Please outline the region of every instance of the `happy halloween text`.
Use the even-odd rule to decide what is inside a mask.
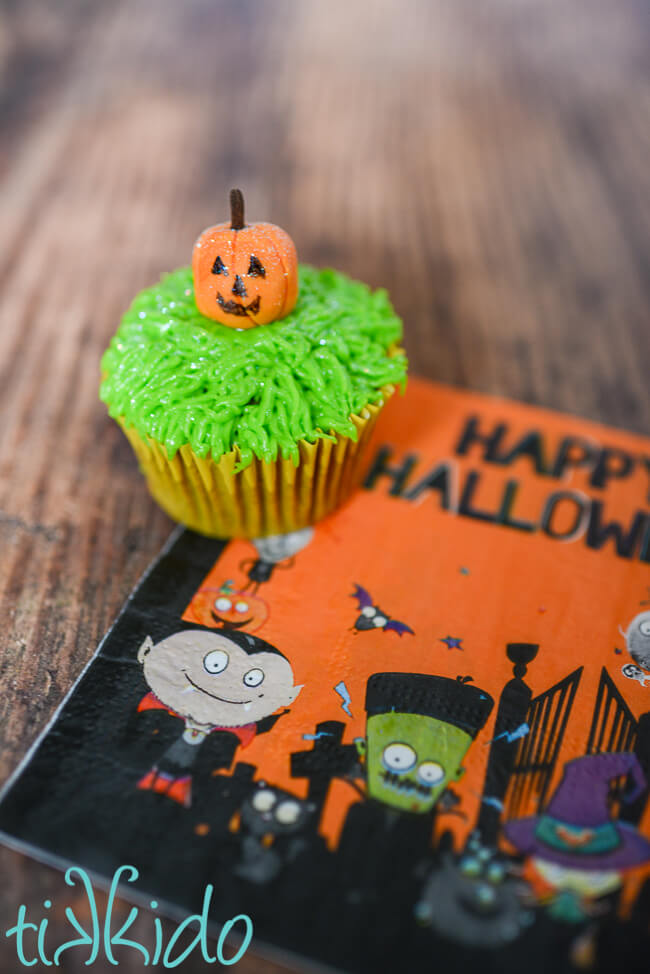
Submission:
[[[386,445],[378,449],[364,482],[367,489],[385,485],[389,495],[412,502],[419,501],[427,494],[437,494],[440,507],[450,513],[522,532],[541,532],[553,539],[566,542],[581,540],[588,548],[599,550],[607,547],[620,557],[650,563],[650,512],[639,507],[624,523],[608,515],[604,500],[575,489],[557,489],[546,497],[535,521],[517,516],[518,497],[522,486],[518,479],[505,479],[498,503],[490,508],[481,502],[482,471],[470,468],[461,476],[455,459],[443,459],[416,480],[411,474],[421,458],[415,452],[398,456],[392,446]],[[612,482],[622,480],[641,470],[647,477],[645,504],[650,503],[650,456],[630,453],[617,447],[604,447],[578,436],[564,436],[553,451],[549,450],[544,433],[534,429],[515,436],[506,422],[488,423],[475,414],[466,418],[453,453],[500,467],[507,467],[521,457],[528,459],[536,476],[560,481],[574,470],[585,470],[589,489],[605,491]]]
[[[214,956],[208,950],[207,932],[208,916],[214,888],[210,883],[205,889],[201,912],[187,917],[178,925],[165,945],[160,917],[153,916],[154,947],[152,952],[136,940],[128,939],[124,936],[138,917],[140,911],[133,906],[119,930],[113,931],[113,909],[119,883],[137,881],[139,874],[135,867],[127,865],[118,868],[113,875],[104,915],[101,921],[91,881],[83,868],[71,867],[65,872],[65,881],[69,886],[82,885],[84,893],[83,915],[90,915],[86,928],[70,906],[65,909],[65,918],[78,936],[62,944],[52,951],[47,942],[48,916],[38,918],[36,923],[28,919],[26,906],[19,905],[16,924],[4,932],[7,938],[15,938],[17,958],[24,967],[32,967],[40,962],[44,966],[61,966],[61,956],[72,950],[87,951],[86,967],[105,960],[117,967],[120,962],[114,952],[115,948],[123,948],[140,953],[143,967],[161,965],[168,970],[178,967],[197,949],[200,953],[203,961],[208,964],[234,965],[243,957],[251,942],[253,931],[252,921],[246,913],[235,916],[224,924],[218,939]],[[232,935],[242,939],[239,947],[229,958],[224,955],[225,940]],[[180,937],[193,926],[197,926],[196,936],[181,949],[178,945]],[[45,911],[51,909],[52,901],[44,900]],[[158,903],[153,899],[149,905],[153,911],[157,908]]]

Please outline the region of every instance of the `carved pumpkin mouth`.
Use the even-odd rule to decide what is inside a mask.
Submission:
[[[213,611],[211,611],[212,618],[216,623],[221,625],[226,629],[238,629],[247,625],[252,621],[253,617],[247,619],[239,622],[227,620],[223,618]]]
[[[237,316],[248,317],[250,313],[255,314],[259,311],[260,301],[260,295],[256,296],[254,300],[247,305],[244,305],[231,299],[226,301],[218,291],[217,293],[217,301],[220,307],[227,313]]]

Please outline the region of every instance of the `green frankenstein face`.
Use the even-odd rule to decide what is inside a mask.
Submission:
[[[400,810],[418,813],[428,812],[448,785],[461,777],[464,772],[461,763],[472,741],[471,735],[453,724],[429,716],[391,712],[367,717],[366,738],[357,740],[357,748],[361,756],[365,757],[368,796]]]

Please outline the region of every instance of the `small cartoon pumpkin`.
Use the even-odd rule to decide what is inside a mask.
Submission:
[[[217,589],[210,587],[201,588],[193,598],[185,616],[187,620],[206,626],[228,630],[244,628],[251,633],[260,628],[270,615],[267,603],[260,597],[250,592],[235,590],[230,583],[226,582]]]
[[[293,309],[298,296],[297,255],[293,241],[283,229],[268,223],[245,224],[243,195],[239,189],[233,189],[230,194],[231,224],[224,223],[205,229],[194,246],[192,263],[196,304],[202,314],[230,327],[244,329],[271,322],[285,316]]]

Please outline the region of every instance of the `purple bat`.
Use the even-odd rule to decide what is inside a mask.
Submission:
[[[355,584],[355,589],[351,596],[357,601],[360,612],[352,628],[356,632],[377,629],[384,631],[391,630],[396,632],[400,637],[406,632],[414,634],[413,630],[405,623],[392,618],[377,605],[370,594],[360,584]]]

